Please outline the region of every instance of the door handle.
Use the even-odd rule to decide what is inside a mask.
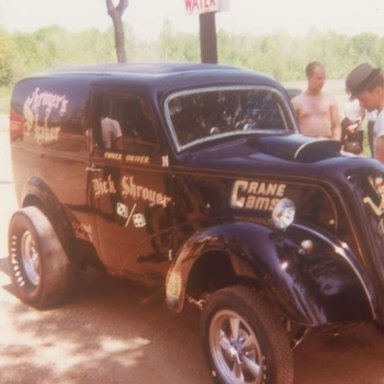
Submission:
[[[87,166],[86,169],[87,172],[100,172],[104,169],[101,168],[99,168],[92,166]]]

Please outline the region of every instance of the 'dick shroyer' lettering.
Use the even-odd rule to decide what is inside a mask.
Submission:
[[[283,196],[286,188],[286,184],[267,182],[250,181],[242,180],[237,180],[234,184],[232,191],[230,203],[232,208],[239,208],[253,210],[257,210],[272,211],[273,209]]]
[[[168,196],[162,193],[142,185],[135,183],[133,176],[123,176],[121,180],[122,196],[126,198],[129,197],[133,198],[135,200],[140,199],[148,202],[151,207],[157,205],[162,206],[165,208],[172,199]]]
[[[116,194],[116,190],[114,182],[111,175],[108,175],[108,176],[107,180],[106,180],[102,178],[96,178],[92,180],[94,195],[96,198],[105,195]]]

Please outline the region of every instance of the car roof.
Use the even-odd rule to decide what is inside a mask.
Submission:
[[[77,66],[55,69],[33,75],[32,78],[54,78],[69,81],[83,81],[94,84],[113,83],[122,86],[128,84],[141,88],[146,88],[152,91],[158,91],[171,92],[188,88],[196,87],[200,87],[235,85],[253,85],[270,86],[280,89],[282,88],[278,82],[271,77],[261,73],[229,65],[202,63],[180,62],[129,62],[125,63],[98,64]]]
[[[132,74],[154,76],[160,76],[190,72],[201,71],[221,70],[230,69],[234,70],[239,68],[227,65],[202,63],[176,62],[127,62],[125,63],[117,63],[99,64],[76,66],[58,69],[49,71],[49,73],[62,74],[79,74],[83,73],[92,74],[125,74],[127,75]]]

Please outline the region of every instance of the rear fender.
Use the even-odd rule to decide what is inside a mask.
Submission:
[[[32,177],[26,184],[23,189],[21,195],[21,207],[33,206],[37,207],[47,216],[55,230],[60,241],[69,259],[77,264],[81,264],[81,256],[82,252],[79,249],[77,240],[74,233],[70,218],[64,208],[55,195],[44,181],[36,177]]]

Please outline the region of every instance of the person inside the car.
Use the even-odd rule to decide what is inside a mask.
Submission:
[[[122,132],[121,127],[118,121],[111,118],[111,101],[108,99],[103,99],[101,107],[101,130],[103,147],[106,149],[110,149],[121,150],[123,145],[122,136]]]

